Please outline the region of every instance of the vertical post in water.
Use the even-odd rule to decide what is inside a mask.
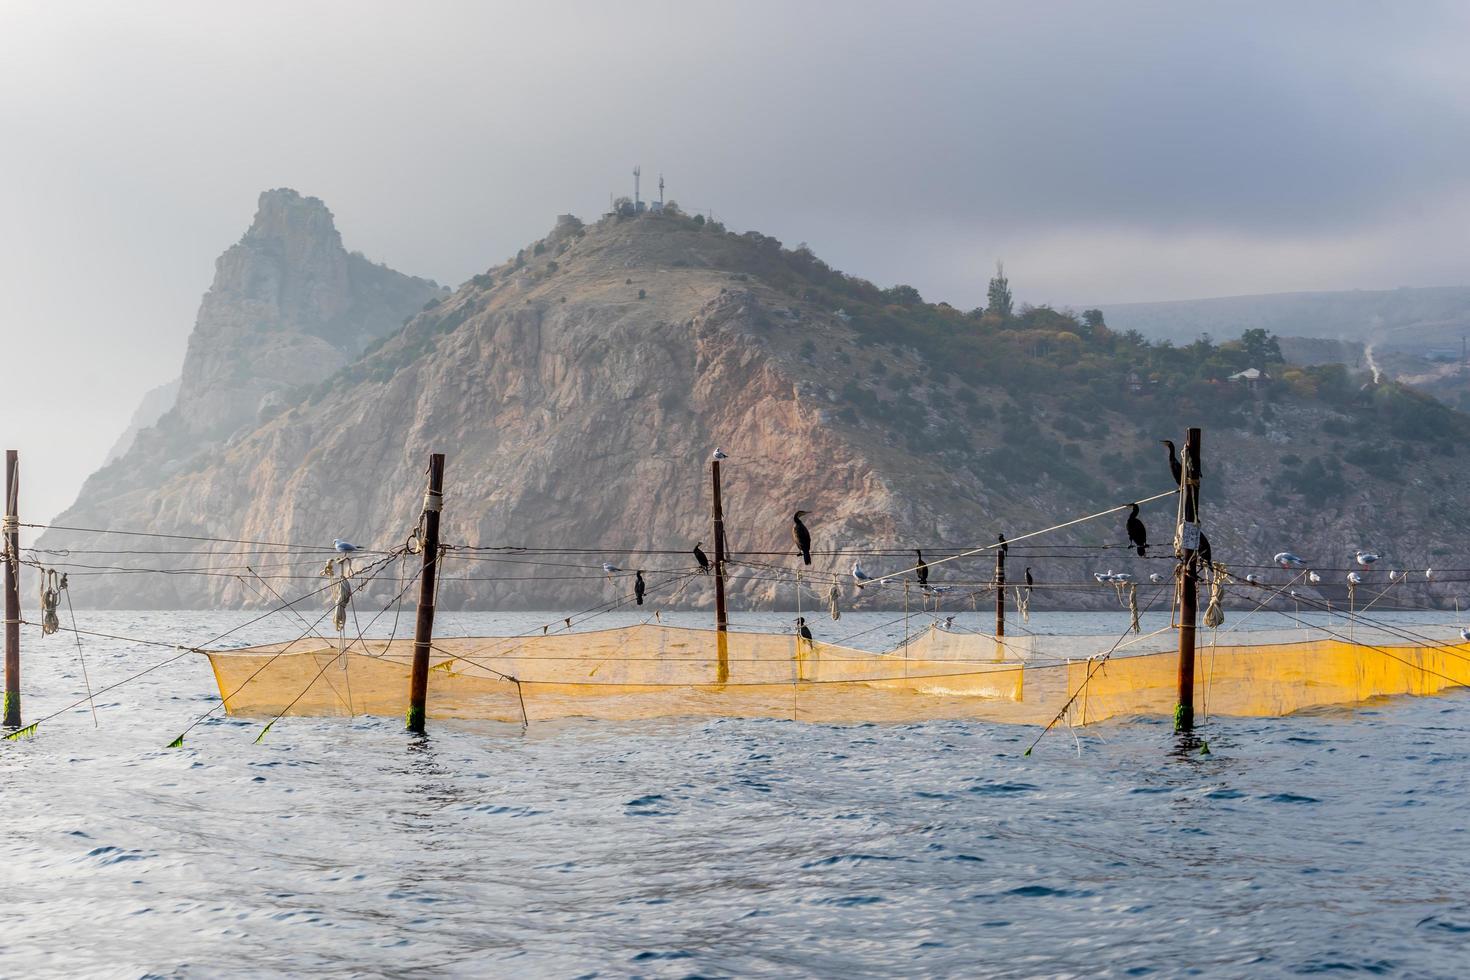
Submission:
[[[713,558],[715,581],[717,664],[717,683],[726,683],[729,678],[728,641],[726,634],[728,626],[724,576],[725,550],[725,539],[721,492],[720,460],[716,459],[711,462],[713,540],[715,552]]]
[[[425,731],[427,687],[435,608],[437,569],[439,558],[439,534],[443,484],[444,454],[432,453],[428,473],[428,485],[423,508],[422,568],[415,631],[409,705],[406,717],[407,731],[422,735]]]
[[[997,548],[995,566],[995,637],[1002,638],[1005,634],[1005,569],[1006,547],[1003,543]]]
[[[1175,732],[1192,732],[1194,725],[1194,689],[1198,586],[1197,551],[1199,543],[1199,486],[1201,467],[1201,429],[1195,427],[1188,429],[1181,463],[1182,525],[1180,529],[1181,555],[1183,571],[1180,581],[1178,691],[1175,713]]]
[[[16,450],[6,450],[6,503],[3,528],[5,561],[4,578],[5,689],[3,708],[3,723],[5,727],[17,728],[21,726],[20,682],[20,610],[19,587],[18,482],[18,454]]]

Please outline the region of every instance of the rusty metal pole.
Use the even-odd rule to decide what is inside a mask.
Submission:
[[[711,462],[713,532],[717,646],[717,683],[727,683],[729,676],[728,641],[726,634],[728,626],[724,573],[725,553],[725,537],[722,504],[720,460],[716,459]]]
[[[1182,471],[1181,485],[1183,521],[1180,531],[1183,569],[1180,581],[1179,630],[1178,693],[1175,711],[1175,732],[1192,732],[1194,725],[1194,691],[1198,593],[1197,551],[1199,543],[1199,475],[1201,471],[1201,429],[1195,427],[1188,429],[1181,461]]]
[[[407,731],[417,734],[425,733],[427,688],[435,609],[437,568],[440,557],[439,535],[445,455],[435,452],[430,458],[427,489],[423,510],[422,568],[415,631],[409,705],[406,717]]]
[[[6,502],[3,531],[5,560],[4,565],[4,600],[5,688],[3,708],[3,726],[13,728],[21,727],[20,663],[19,535],[18,528],[18,455],[16,450],[6,450]]]

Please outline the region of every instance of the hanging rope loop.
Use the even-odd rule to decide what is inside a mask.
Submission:
[[[40,577],[40,601],[42,612],[42,635],[52,635],[60,629],[58,610],[61,590],[65,589],[65,579],[54,569],[42,569]]]

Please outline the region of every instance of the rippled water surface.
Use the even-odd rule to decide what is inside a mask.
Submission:
[[[425,740],[404,736],[399,719],[285,719],[256,745],[260,722],[212,715],[176,750],[163,746],[219,700],[206,660],[192,654],[99,698],[97,730],[85,705],[44,723],[33,740],[0,743],[0,975],[449,974],[716,976],[1031,975],[1374,973],[1453,977],[1470,968],[1470,697],[1463,692],[1284,719],[1208,721],[1209,756],[1181,747],[1164,723],[1115,724],[1049,735],[1030,758],[1021,755],[1037,730],[969,723],[836,727],[777,721],[566,722],[519,727],[440,721]],[[74,645],[65,633],[42,639],[26,630],[26,721],[63,707],[83,690]],[[83,628],[196,644],[249,616],[241,613],[78,613]],[[84,647],[94,688],[174,655],[171,650],[87,638]],[[546,617],[461,615],[441,619],[444,632],[516,632]],[[1056,617],[1067,629],[1121,628],[1117,617]],[[887,622],[881,614],[844,616],[848,633]],[[878,648],[894,638],[891,625],[863,638]],[[252,641],[282,637],[265,623],[244,635]]]

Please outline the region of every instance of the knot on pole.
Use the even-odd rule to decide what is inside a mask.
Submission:
[[[55,634],[59,629],[58,609],[61,591],[66,588],[66,579],[54,569],[43,569],[41,573],[40,600],[42,615],[41,627],[43,636]]]
[[[425,492],[423,503],[423,513],[439,513],[442,509],[442,505],[443,495],[441,491],[431,489]]]

